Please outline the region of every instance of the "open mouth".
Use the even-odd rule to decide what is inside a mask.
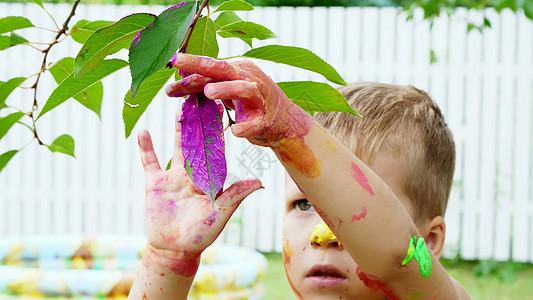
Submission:
[[[309,273],[306,278],[310,283],[321,288],[330,287],[342,284],[348,280],[344,275],[334,268],[330,266],[315,266]]]
[[[310,276],[316,277],[333,278],[343,278],[345,277],[341,275],[334,271],[324,271],[320,270],[311,274]]]

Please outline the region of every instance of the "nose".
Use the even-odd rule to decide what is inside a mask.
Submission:
[[[310,243],[312,246],[333,247],[337,248],[338,247],[342,247],[342,245],[335,235],[331,231],[325,223],[321,223],[316,225],[311,235],[310,239]]]

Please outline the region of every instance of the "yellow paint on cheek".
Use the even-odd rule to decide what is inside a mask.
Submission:
[[[291,257],[292,255],[292,251],[289,245],[288,244],[285,234],[283,237],[283,244],[285,252],[287,256],[287,257]]]

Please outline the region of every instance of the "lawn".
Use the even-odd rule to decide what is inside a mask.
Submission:
[[[470,293],[473,299],[495,300],[516,299],[531,299],[533,291],[533,265],[508,262],[480,261],[441,260],[442,263],[448,271],[450,275],[462,283]],[[266,294],[264,298],[268,300],[273,299],[279,300],[292,299],[296,299],[291,290],[286,280],[281,255],[280,253],[262,253],[267,257],[269,264],[269,269],[264,280],[266,288]]]

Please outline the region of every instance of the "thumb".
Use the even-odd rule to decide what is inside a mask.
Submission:
[[[215,201],[215,205],[217,205],[220,209],[221,214],[225,214],[229,218],[237,208],[244,199],[249,195],[258,189],[263,188],[260,179],[246,179],[241,181],[234,183],[221,194]]]

